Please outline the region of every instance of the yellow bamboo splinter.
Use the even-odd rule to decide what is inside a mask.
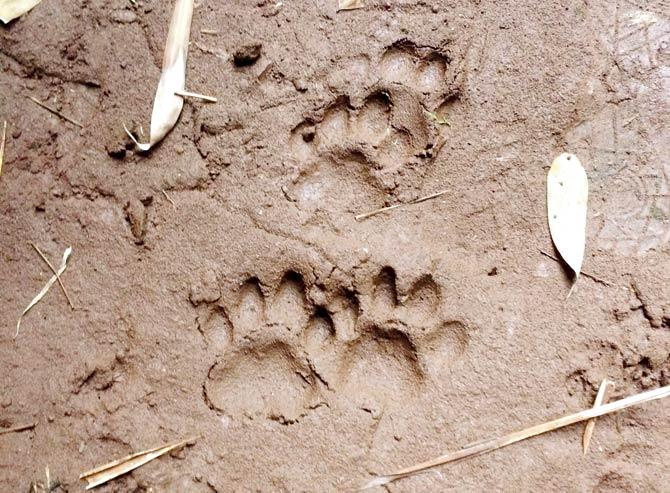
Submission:
[[[422,463],[418,464],[384,475],[377,476],[360,488],[362,490],[384,485],[400,479],[405,478],[448,463],[484,454],[535,436],[542,434],[637,405],[670,396],[670,385],[635,395],[616,401],[572,414],[500,437],[485,440],[456,451],[448,453]]]
[[[96,487],[131,471],[171,451],[181,447],[195,440],[195,438],[190,438],[178,442],[132,454],[126,457],[95,468],[80,475],[79,479],[87,481],[86,490]]]
[[[601,405],[606,401],[608,389],[610,385],[614,388],[614,383],[606,379],[601,382],[593,407],[596,408]],[[595,426],[596,419],[594,418],[586,423],[583,436],[583,453],[586,454],[588,450]]]

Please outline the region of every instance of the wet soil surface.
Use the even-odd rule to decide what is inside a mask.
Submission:
[[[37,421],[35,429],[0,436],[0,491],[24,491],[49,468],[65,491],[82,491],[80,472],[136,451],[200,434],[196,444],[145,466],[97,491],[344,491],[372,476],[489,437],[591,406],[601,379],[615,380],[614,399],[670,382],[670,7],[663,1],[366,1],[364,9],[337,13],[335,1],[200,2],[194,14],[187,78],[188,90],[219,97],[216,105],[188,99],[177,127],[150,154],[136,154],[122,127],[147,130],[172,4],[158,1],[45,0],[26,16],[0,29],[0,118],[9,122],[5,162],[0,181],[0,302],[0,427]],[[599,419],[590,453],[583,457],[578,425],[390,486],[387,491],[666,491],[670,480],[670,406],[657,402]],[[605,282],[583,277],[567,301],[570,280],[563,266],[539,252],[554,254],[546,223],[545,176],[553,157],[564,150],[578,154],[590,178],[586,271]],[[52,274],[28,243],[35,242],[56,265],[69,245],[74,250],[63,280],[76,306],[72,311],[57,284],[23,320],[20,335],[14,339],[17,317]],[[354,215],[447,189],[439,198],[356,222]],[[32,103],[31,95],[84,125],[81,129]]]

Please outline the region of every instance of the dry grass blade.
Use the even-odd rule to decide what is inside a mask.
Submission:
[[[4,160],[5,144],[6,140],[7,122],[8,121],[4,121],[3,126],[2,136],[0,138],[0,174],[1,176]]]
[[[56,274],[48,281],[42,289],[33,299],[30,303],[24,310],[18,320],[16,329],[15,338],[18,337],[21,322],[24,315],[44,297],[53,284],[58,280],[59,276],[63,274],[67,266],[67,261],[73,249],[69,247],[64,251],[63,257]]]
[[[340,10],[351,10],[363,8],[364,6],[363,0],[339,0],[338,8],[338,12]]]
[[[177,122],[183,107],[183,98],[175,94],[179,91],[184,91],[185,86],[186,68],[194,0],[176,0],[172,18],[170,23],[163,61],[162,73],[158,85],[154,100],[150,128],[149,143],[139,143],[126,128],[128,134],[141,151],[147,151],[153,146],[162,140]]]
[[[361,214],[355,216],[355,221],[361,221],[368,218],[379,214],[385,212],[398,208],[409,205],[413,205],[429,200],[440,197],[448,192],[448,190],[443,190],[424,197],[422,197],[409,202],[404,203],[396,204],[382,208],[369,212]]]
[[[18,432],[35,428],[37,425],[36,421],[35,423],[31,423],[27,424],[19,425],[12,427],[8,428],[0,429],[0,435],[8,434],[9,433]]]
[[[217,102],[217,98],[215,97],[200,94],[186,91],[181,90],[183,91],[174,91],[177,96],[194,98],[201,99],[205,101],[215,103]]]
[[[485,440],[457,451],[448,453],[428,461],[405,468],[386,475],[376,477],[360,488],[361,490],[384,485],[399,479],[405,478],[448,463],[487,453],[526,439],[571,425],[654,400],[670,396],[670,386],[665,386],[616,401],[569,415],[500,437]]]
[[[41,2],[41,0],[0,0],[0,19],[6,24],[29,11]]]
[[[59,284],[71,308],[74,310],[74,306],[64,285],[62,281],[58,272],[50,262],[39,248],[35,244],[31,242],[31,245],[36,251],[48,266],[56,277]]]
[[[83,129],[83,125],[77,121],[63,114],[54,108],[46,104],[31,96],[29,96],[29,99],[41,107],[61,118]]]
[[[601,405],[606,401],[608,389],[610,385],[614,388],[614,383],[606,379],[601,382],[593,407],[596,408]],[[585,426],[583,437],[583,451],[585,455],[587,453],[594,430],[596,422],[595,418],[588,421]]]
[[[171,451],[181,447],[195,440],[195,438],[191,438],[181,441],[133,454],[121,459],[113,461],[107,464],[103,465],[81,474],[79,478],[87,481],[86,490],[96,487],[131,471]]]

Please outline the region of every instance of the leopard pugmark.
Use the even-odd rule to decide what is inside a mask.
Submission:
[[[204,386],[206,400],[211,407],[232,417],[265,418],[285,423],[295,423],[312,409],[337,402],[366,409],[385,409],[397,406],[415,396],[430,379],[439,378],[466,350],[469,338],[465,323],[443,319],[440,312],[440,289],[429,275],[419,279],[402,300],[397,294],[394,270],[385,267],[369,285],[361,287],[358,293],[343,291],[330,294],[324,306],[316,306],[307,297],[305,284],[298,274],[288,271],[277,288],[266,295],[257,279],[248,280],[237,292],[237,302],[229,310],[230,322],[227,348],[211,368]]]
[[[291,193],[300,207],[305,210],[352,211],[380,203],[387,193],[398,186],[400,175],[412,169],[419,169],[432,162],[442,143],[439,126],[430,120],[430,114],[445,115],[460,92],[449,82],[449,58],[436,50],[417,46],[404,40],[389,47],[379,58],[374,71],[368,59],[353,59],[343,72],[358,72],[366,82],[360,91],[352,90],[343,81],[335,84],[340,95],[323,109],[315,111],[293,129],[290,138],[291,151],[298,173]],[[342,190],[350,191],[343,195]]]

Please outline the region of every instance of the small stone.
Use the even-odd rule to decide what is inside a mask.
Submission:
[[[126,214],[126,218],[130,226],[131,231],[135,239],[136,243],[140,244],[143,243],[146,233],[147,213],[146,209],[142,202],[136,198],[130,200],[126,205],[125,210]]]
[[[434,13],[435,14],[439,12],[439,7],[436,5],[432,5],[431,9],[432,13]]]
[[[121,10],[116,10],[112,11],[110,15],[110,19],[115,22],[122,24],[129,24],[135,22],[137,19],[137,15],[132,11],[124,9],[119,9]]]
[[[50,415],[47,418],[48,422],[51,423],[54,421],[54,416]]]
[[[261,54],[262,45],[259,43],[255,43],[253,44],[245,45],[234,52],[233,57],[234,64],[238,67],[243,67],[252,65],[260,58]]]
[[[12,401],[11,397],[7,396],[2,400],[1,405],[4,408],[11,406],[12,402]]]
[[[295,88],[298,92],[306,92],[308,89],[307,83],[303,78],[299,78],[292,81]]]

